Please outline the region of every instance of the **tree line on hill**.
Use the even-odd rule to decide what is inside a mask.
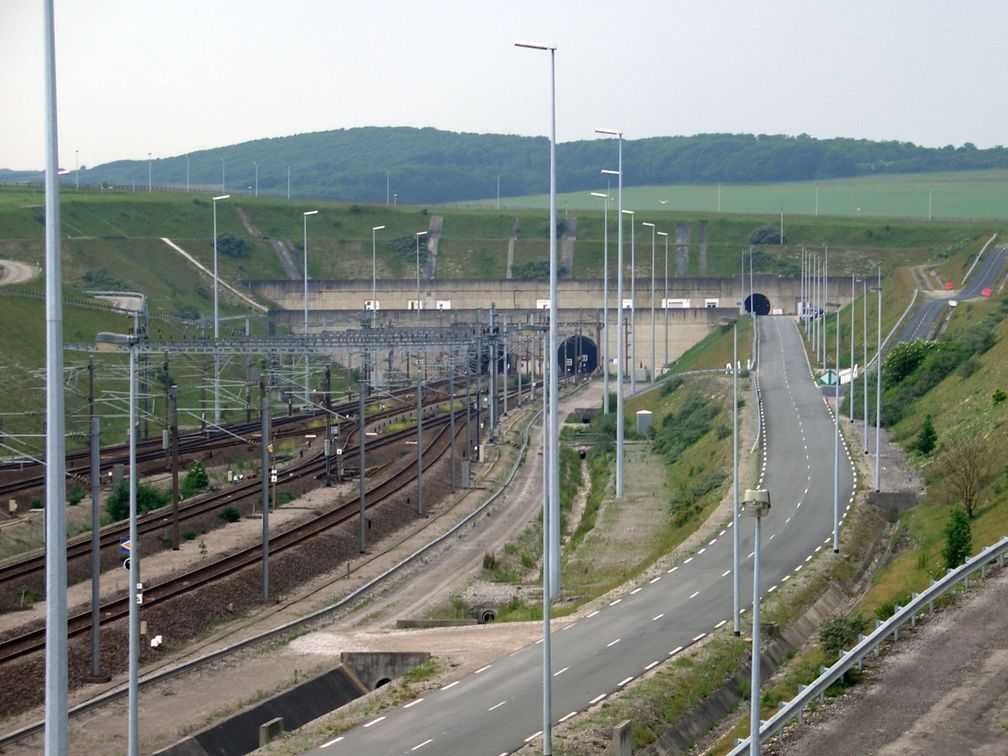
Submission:
[[[363,127],[263,139],[153,161],[151,172],[155,186],[185,187],[188,170],[190,185],[236,192],[254,191],[258,169],[258,191],[266,195],[286,196],[290,169],[291,196],[375,203],[427,204],[493,198],[499,185],[502,197],[546,193],[549,164],[546,138],[449,132],[430,128],[396,127]],[[819,139],[807,135],[700,134],[623,141],[625,185],[748,183],[811,180],[893,173],[972,170],[1008,167],[1008,151],[1000,146],[982,150],[971,144],[933,148],[905,142],[843,138]],[[601,183],[600,168],[616,168],[616,146],[610,138],[558,144],[558,192],[599,189]],[[82,170],[81,183],[146,186],[147,160],[122,160]],[[0,181],[41,180],[38,172],[0,171]],[[72,170],[63,180],[75,180]]]

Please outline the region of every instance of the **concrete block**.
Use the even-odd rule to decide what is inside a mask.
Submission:
[[[283,717],[276,717],[259,726],[259,747],[262,748],[281,735],[284,731],[284,722]]]
[[[612,732],[612,739],[608,753],[612,756],[632,756],[631,729],[631,720],[624,720],[613,727]]]

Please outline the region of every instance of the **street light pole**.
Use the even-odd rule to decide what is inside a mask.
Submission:
[[[257,199],[258,195],[258,166],[257,161],[254,161],[254,195]]]
[[[664,314],[665,338],[664,363],[665,367],[669,365],[668,334],[668,243],[668,232],[658,232],[658,236],[663,236],[665,240],[665,255],[664,278],[664,302],[663,306]]]
[[[762,516],[767,515],[771,507],[769,491],[761,489],[745,491],[743,506],[754,518],[755,523],[753,583],[753,624],[751,653],[750,728],[750,756],[759,756],[760,752],[760,586],[759,572],[760,568],[760,525]]]
[[[603,225],[604,249],[603,320],[604,326],[603,347],[603,414],[609,414],[609,391],[608,316],[608,232],[607,228],[609,199],[609,193],[591,192],[590,196],[604,198],[604,221]]]
[[[65,432],[63,356],[62,267],[58,170],[58,144],[54,9],[52,0],[44,0],[44,29],[45,165],[45,299],[46,321],[46,406],[45,531],[47,548],[45,552],[46,574],[45,749],[47,754],[61,754],[67,751],[68,686],[66,521],[65,472]]]
[[[738,517],[739,513],[739,504],[738,495],[739,491],[738,478],[739,457],[738,448],[738,383],[737,318],[733,322],[733,359],[732,364],[733,386],[733,536],[733,629],[736,636],[740,636],[741,596],[741,581],[739,560],[740,540]]]
[[[148,193],[150,194],[152,191],[152,161],[151,154],[152,153],[148,152]]]
[[[642,225],[651,228],[652,234],[651,284],[650,319],[651,317],[651,383],[654,384],[656,375],[655,369],[656,365],[655,360],[656,343],[655,338],[655,309],[654,305],[655,285],[655,237],[656,235],[655,224],[650,222],[643,222]]]
[[[426,236],[429,232],[426,230],[415,233],[416,245],[416,297],[417,323],[420,324],[420,311],[421,307],[420,290],[420,271],[419,248],[420,236]]]
[[[835,426],[834,439],[834,518],[833,545],[834,553],[839,553],[840,502],[839,497],[839,470],[840,462],[839,451],[840,441],[839,418],[840,376],[839,358],[840,350],[840,306],[838,302],[836,316],[836,338],[835,357],[836,375],[834,413]]]
[[[622,131],[597,128],[596,133],[616,136],[618,141],[618,168],[615,172],[618,177],[618,192],[617,293],[617,386],[616,451],[615,496],[621,499],[624,494],[624,374],[623,368],[625,347],[624,335],[623,282],[623,206]],[[604,170],[603,173],[611,174],[614,172]]]
[[[214,304],[214,329],[213,334],[215,343],[214,356],[214,421],[217,426],[221,423],[220,393],[220,372],[219,353],[216,347],[216,343],[219,336],[219,325],[218,246],[217,221],[217,202],[229,198],[229,194],[223,194],[212,198],[213,216],[213,252]]]
[[[306,341],[308,336],[308,250],[307,221],[308,217],[318,214],[317,210],[303,212],[303,268],[304,290],[304,312],[303,331]],[[306,346],[303,357],[304,367],[304,383],[303,404],[307,407],[309,403],[309,361],[307,348]]]
[[[548,551],[544,555],[544,679],[548,685],[549,674],[549,600],[559,595],[559,454],[557,409],[558,405],[558,376],[555,364],[557,353],[557,304],[556,185],[556,125],[555,46],[531,42],[515,42],[516,47],[529,48],[548,52],[550,56],[550,222],[549,232],[550,274],[549,350],[548,358],[552,366],[549,372],[549,466],[549,516]],[[552,754],[550,698],[544,690],[544,754]]]
[[[875,446],[875,472],[876,492],[880,491],[881,487],[880,474],[880,431],[882,356],[881,352],[882,340],[881,336],[882,330],[882,302],[881,265],[878,269],[878,292],[877,337],[878,341],[876,362],[876,423]]]
[[[631,307],[630,317],[631,355],[631,396],[636,393],[636,372],[637,368],[636,351],[636,309],[635,286],[636,277],[635,268],[635,210],[623,210],[631,216],[631,250],[630,273],[630,285],[631,291],[630,295]]]
[[[371,317],[372,325],[376,323],[376,309],[377,305],[376,296],[376,232],[385,229],[385,225],[381,225],[372,227],[372,260],[373,264],[372,279],[372,298],[371,305],[372,313]]]

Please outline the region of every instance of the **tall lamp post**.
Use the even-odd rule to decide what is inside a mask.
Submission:
[[[604,222],[603,226],[604,248],[604,272],[603,277],[604,281],[603,310],[604,335],[603,339],[603,414],[609,414],[609,387],[608,318],[608,232],[607,228],[609,199],[609,193],[591,192],[590,196],[604,198]]]
[[[258,165],[257,161],[254,161],[254,195],[257,199],[258,195]]]
[[[558,376],[555,366],[549,370],[549,431],[548,435],[549,505],[549,555],[548,571],[544,553],[544,650],[544,691],[543,712],[544,754],[552,754],[550,699],[547,688],[549,681],[549,600],[559,595],[559,455],[557,410]],[[556,46],[534,42],[518,41],[514,46],[548,52],[550,57],[550,231],[549,235],[550,271],[549,358],[553,363],[557,358],[557,257],[556,234],[556,111],[555,60]]]
[[[753,616],[751,678],[750,697],[751,701],[750,722],[750,756],[760,756],[760,697],[759,693],[760,681],[760,584],[759,580],[760,558],[760,528],[761,518],[769,513],[771,507],[769,491],[763,489],[747,489],[744,494],[743,509],[753,517],[755,522],[754,564],[753,571]]]
[[[303,268],[304,290],[304,314],[303,331],[306,342],[308,335],[308,272],[307,268],[308,260],[308,248],[307,221],[308,217],[318,214],[317,210],[303,212]],[[303,357],[304,367],[304,383],[303,404],[308,407],[309,401],[309,361],[307,347],[306,345]]]
[[[616,469],[615,496],[622,499],[624,493],[624,373],[623,369],[625,348],[624,337],[623,282],[623,204],[622,131],[610,129],[596,128],[595,133],[618,137],[618,168],[615,172],[618,177],[618,191],[617,288],[617,368]],[[612,171],[603,170],[603,172],[611,175]]]
[[[664,280],[664,302],[663,306],[664,314],[665,339],[664,358],[664,365],[668,366],[669,362],[668,319],[668,254],[669,250],[668,245],[669,232],[657,232],[659,236],[664,237],[665,243]]]
[[[122,351],[124,347],[129,353],[129,563],[128,666],[128,755],[135,756],[139,753],[138,717],[139,595],[139,565],[140,559],[137,526],[137,482],[136,453],[137,431],[136,402],[137,395],[136,350],[140,338],[135,335],[101,332],[96,335],[96,349],[100,351]]]
[[[215,343],[214,356],[214,423],[219,426],[221,420],[220,393],[220,374],[219,353],[216,347],[216,343],[219,336],[219,306],[218,277],[218,245],[217,222],[217,202],[230,198],[229,194],[223,194],[212,198],[213,216],[213,267],[214,289],[214,329],[213,334]]]
[[[371,317],[372,325],[376,322],[376,311],[377,306],[376,293],[376,232],[385,229],[385,225],[381,225],[372,227],[372,269],[372,299],[371,303],[372,315]]]
[[[151,154],[152,153],[148,152],[148,193],[150,194],[152,191],[152,159]]]
[[[655,359],[656,344],[655,339],[655,301],[654,297],[655,293],[655,234],[656,236],[655,224],[651,222],[643,222],[642,225],[646,227],[650,227],[652,232],[651,285],[650,313],[651,325],[651,383],[655,383],[655,368],[656,364]]]
[[[636,393],[636,346],[635,313],[636,308],[635,293],[635,223],[634,219],[635,211],[625,209],[620,212],[630,216],[631,226],[630,284],[630,339],[631,365],[630,376],[631,396]]]
[[[416,298],[417,322],[419,325],[420,319],[421,300],[420,297],[420,258],[419,254],[420,250],[420,237],[428,235],[429,231],[425,230],[420,232],[415,232],[416,248]]]
[[[65,466],[65,417],[63,359],[62,272],[59,188],[55,31],[53,0],[44,0],[44,27],[45,167],[45,299],[46,321],[46,410],[45,529],[47,548],[45,553],[46,573],[45,746],[47,753],[65,753],[67,749],[67,694],[68,690],[67,613],[66,592],[67,588]]]

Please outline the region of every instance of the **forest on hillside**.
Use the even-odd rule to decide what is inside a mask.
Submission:
[[[154,186],[185,187],[188,173],[191,186],[240,191],[252,191],[258,174],[258,192],[286,197],[289,171],[292,197],[311,197],[382,204],[388,197],[404,204],[441,203],[495,197],[499,182],[502,197],[544,193],[548,185],[548,143],[544,137],[449,132],[430,128],[394,127],[361,127],[257,140],[153,161],[151,171]],[[982,150],[969,143],[960,146],[924,147],[907,142],[842,138],[818,139],[806,135],[700,134],[624,141],[624,173],[626,186],[797,181],[893,173],[972,170],[1008,167],[1008,151],[1000,146]],[[600,168],[616,168],[616,146],[612,138],[568,142],[557,145],[558,192],[597,189]],[[118,161],[81,170],[80,182],[87,185],[147,186],[148,161]],[[40,173],[0,171],[0,181],[40,180]],[[75,180],[72,171],[64,180]]]

